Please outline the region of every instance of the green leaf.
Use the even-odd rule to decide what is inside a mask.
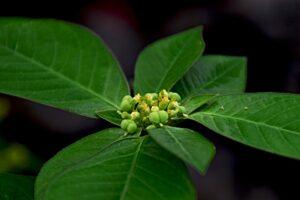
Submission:
[[[9,174],[0,174],[0,199],[3,200],[33,200],[34,188],[34,178],[25,176]]]
[[[17,18],[13,19],[0,19],[0,92],[3,93],[16,96],[90,117],[95,117],[95,111],[114,109],[118,108],[119,103],[124,95],[129,94],[127,82],[117,62],[101,40],[94,34],[88,30],[77,25],[53,20],[40,20],[20,19]]]
[[[246,60],[244,57],[222,56],[212,55],[207,56],[201,56],[198,60],[193,66],[185,75],[174,87],[173,90],[177,92],[186,100],[196,95],[203,94],[227,94],[240,93],[244,92],[246,84]]]
[[[202,38],[202,28],[198,27],[184,32],[179,33],[158,41],[148,46],[144,50],[139,56],[136,64],[135,75],[134,88],[136,93],[138,92],[144,94],[148,92],[158,92],[162,89],[169,90],[186,72],[193,64],[203,52],[205,44]]]
[[[215,149],[214,145],[201,135],[198,133],[189,129],[172,127],[168,126],[164,126],[161,128],[153,129],[149,129],[148,132],[153,139],[159,144],[166,149],[178,157],[194,167],[200,172],[204,174],[205,173],[215,154]]]
[[[149,200],[158,199],[191,200],[195,200],[195,192],[190,180],[184,164],[174,156],[161,148],[148,136],[142,137],[123,137],[124,133],[121,129],[108,129],[89,136],[71,145],[60,152],[44,165],[36,181],[35,196],[37,200],[43,199],[86,200],[93,199],[112,200],[118,199],[125,200],[138,199]]]
[[[298,95],[281,94],[273,93],[253,93],[255,94],[235,95],[231,95],[221,96],[216,99],[215,103],[210,106],[205,108],[199,112],[191,115],[190,118],[201,123],[211,129],[222,135],[247,145],[270,152],[293,158],[300,159],[300,119],[299,115],[300,111],[300,96]]]
[[[204,95],[197,95],[190,97],[187,101],[183,102],[183,106],[185,106],[187,114],[189,114],[191,113],[200,107],[211,101],[216,97],[219,95],[210,95],[206,94]]]
[[[118,126],[120,126],[122,119],[120,115],[118,114],[116,110],[106,110],[104,111],[96,111],[96,114],[101,118],[109,122]]]

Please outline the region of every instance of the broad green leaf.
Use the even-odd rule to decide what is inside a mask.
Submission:
[[[117,199],[124,200],[138,199],[149,200],[158,199],[191,200],[195,200],[195,192],[187,173],[185,166],[180,160],[161,148],[148,136],[140,137],[123,137],[124,133],[121,129],[108,129],[89,136],[71,145],[60,152],[44,165],[37,179],[35,187],[35,198],[38,200],[55,200],[60,199],[69,200],[92,200],[96,199],[107,200],[113,200]]]
[[[198,133],[189,129],[172,127],[168,126],[164,126],[161,128],[151,129],[147,131],[153,139],[159,144],[166,149],[178,157],[194,167],[200,172],[204,174],[205,173],[215,154],[215,149],[214,145],[201,135]]]
[[[179,93],[186,101],[190,98],[196,95],[203,94],[227,94],[240,93],[244,92],[246,84],[246,59],[243,57],[223,56],[211,55],[206,56],[201,56],[198,60],[193,66],[185,75],[174,87],[173,90]]]
[[[184,32],[179,33],[158,41],[152,44],[145,48],[139,56],[136,64],[135,75],[134,88],[136,93],[140,93],[144,94],[148,92],[157,92],[163,89],[169,90],[186,72],[201,55],[204,49],[205,44],[202,38],[202,28],[198,27]]]
[[[200,107],[207,103],[211,101],[216,97],[219,95],[213,95],[205,94],[203,95],[197,95],[190,97],[187,101],[183,102],[183,106],[185,106],[187,114],[189,114],[191,113]]]
[[[3,200],[33,200],[34,192],[34,178],[25,176],[9,174],[0,174],[0,199]]]
[[[90,117],[95,117],[95,111],[108,110],[117,108],[123,96],[129,93],[127,83],[118,63],[100,39],[96,35],[84,28],[77,25],[53,20],[42,20],[16,19],[0,19],[0,92],[3,93],[16,96]]]
[[[235,95],[231,95],[221,96],[216,99],[215,103],[194,114],[191,115],[190,118],[197,121],[220,134],[237,141],[256,148],[289,157],[300,159],[300,95],[294,95],[274,93],[253,93],[255,94]]]
[[[122,119],[120,115],[118,114],[116,110],[106,110],[104,111],[96,111],[96,114],[101,118],[109,122],[118,126],[121,124]]]

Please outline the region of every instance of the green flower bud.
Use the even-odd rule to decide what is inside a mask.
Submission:
[[[164,124],[168,122],[168,113],[165,111],[154,111],[156,112],[151,112],[149,116],[149,120],[153,123],[158,124],[162,123]]]
[[[168,113],[171,118],[177,117],[178,111],[178,109],[174,109],[176,110],[168,110]]]
[[[152,93],[152,98],[153,100],[157,100],[158,98],[158,94],[156,93]]]
[[[138,109],[141,113],[148,114],[150,111],[150,109],[148,105],[144,102],[143,102],[139,104],[137,108],[138,108]]]
[[[161,110],[165,110],[167,107],[170,101],[168,98],[169,97],[163,97],[163,98],[159,103],[159,109]]]
[[[153,99],[157,98],[157,94],[155,93],[146,93],[145,96],[146,100],[147,99],[155,100]]]
[[[152,112],[156,112],[159,111],[159,107],[157,106],[152,106],[151,109]]]
[[[123,111],[130,112],[132,108],[132,105],[131,104],[128,100],[124,99],[126,100],[122,100],[120,107],[121,110]]]
[[[129,125],[132,121],[133,120],[125,119],[123,121],[122,119],[121,125],[120,125],[123,130],[126,131],[127,131],[128,124]]]
[[[136,94],[133,98],[136,103],[140,103],[141,101],[141,96],[138,92],[138,94]]]
[[[142,123],[145,125],[150,124],[150,122],[148,118],[149,117],[143,117],[142,119]]]
[[[128,125],[127,128],[127,132],[130,134],[132,134],[136,132],[137,130],[137,124],[135,122],[131,121]]]
[[[123,101],[129,101],[130,102],[134,99],[129,95],[127,95],[123,97],[122,100]]]
[[[139,127],[148,129],[162,126],[168,123],[171,117],[171,120],[176,119],[179,117],[183,118],[186,114],[185,107],[181,106],[179,102],[181,99],[179,94],[172,92],[167,92],[166,90],[162,90],[158,93],[147,93],[143,96],[137,94],[133,97],[127,95],[123,97],[120,107],[120,109],[118,112],[122,118],[121,127],[127,133],[135,133]]]
[[[140,113],[136,111],[135,111],[131,113],[131,118],[132,120],[136,120],[140,118]]]
[[[131,117],[131,115],[130,114],[126,112],[122,112],[121,115],[122,119],[130,119]]]
[[[169,98],[172,100],[177,101],[181,101],[181,98],[179,94],[178,93],[170,92],[169,93]]]
[[[158,111],[159,116],[160,120],[161,121],[159,122],[164,124],[168,122],[168,113],[165,111]]]
[[[169,96],[167,91],[164,89],[165,90],[161,90],[159,94],[159,97],[164,98],[162,97],[167,97],[168,99],[168,95]]]
[[[149,106],[152,106],[153,102],[153,100],[147,99],[145,99],[145,103]]]
[[[121,124],[121,128],[125,131],[131,134],[136,132],[137,130],[137,125],[133,120],[125,119],[126,120],[122,120]]]
[[[152,105],[157,98],[157,94],[155,93],[146,93],[144,97],[145,102],[150,106],[152,106]]]
[[[149,114],[149,118],[150,122],[158,124],[160,123],[160,119],[159,112],[155,111],[157,112],[152,112]]]
[[[179,112],[182,114],[186,113],[186,108],[183,106],[179,106],[178,109],[179,107]]]
[[[179,107],[179,103],[176,101],[171,101],[168,106],[169,111],[170,110],[175,109]]]
[[[154,100],[152,103],[152,106],[158,106],[158,100]]]

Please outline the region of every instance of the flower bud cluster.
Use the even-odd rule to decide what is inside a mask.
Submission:
[[[172,92],[168,92],[165,90],[163,90],[158,93],[147,93],[142,97],[139,93],[133,97],[128,95],[124,96],[120,105],[120,109],[118,112],[122,118],[121,127],[125,131],[130,134],[137,132],[138,128],[153,128],[163,126],[164,124],[168,124],[174,119],[180,118],[184,116],[185,112],[185,107],[180,104],[181,98],[179,94]]]

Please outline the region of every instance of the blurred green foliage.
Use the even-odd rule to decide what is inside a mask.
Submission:
[[[40,167],[42,162],[34,155],[33,155],[25,145],[17,143],[10,143],[5,140],[1,135],[1,129],[0,131],[0,173],[3,172],[11,172],[34,171],[38,171]],[[8,116],[10,109],[10,101],[4,98],[0,98],[0,126],[4,119]]]

